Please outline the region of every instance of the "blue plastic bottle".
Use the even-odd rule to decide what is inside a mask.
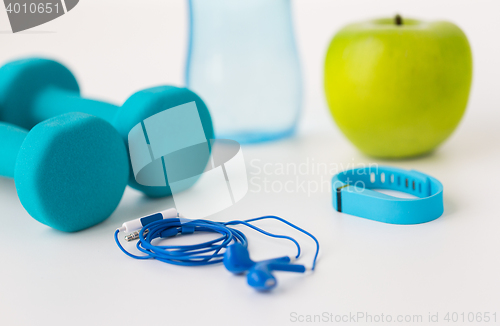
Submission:
[[[272,140],[292,135],[295,130],[300,110],[302,94],[300,67],[293,30],[290,0],[190,0],[190,37],[186,73],[187,87],[199,94],[207,104],[214,120],[215,133],[218,138],[228,138],[243,143],[251,143]]]

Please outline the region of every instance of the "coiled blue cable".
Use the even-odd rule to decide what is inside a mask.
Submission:
[[[194,220],[188,220],[176,218],[171,218],[159,220],[146,225],[139,231],[139,240],[136,245],[137,249],[145,254],[144,256],[139,256],[132,254],[123,248],[118,238],[119,229],[114,234],[115,241],[120,249],[129,256],[136,259],[156,259],[166,263],[184,266],[199,266],[215,264],[222,262],[224,252],[220,252],[232,243],[238,242],[247,248],[248,244],[247,239],[243,232],[229,226],[244,225],[258,232],[270,237],[289,240],[295,244],[297,248],[297,254],[295,258],[300,258],[301,250],[299,243],[292,237],[270,233],[250,223],[257,221],[267,219],[275,219],[311,237],[316,242],[316,252],[313,261],[312,270],[314,270],[319,251],[319,242],[313,235],[301,228],[277,216],[264,216],[260,217],[241,221],[237,220],[226,222],[216,222],[202,219]],[[195,232],[206,232],[219,233],[221,236],[215,239],[194,245],[163,246],[151,244],[155,239],[172,237],[181,234],[191,234]]]

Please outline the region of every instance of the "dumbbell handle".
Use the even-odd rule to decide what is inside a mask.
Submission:
[[[27,135],[28,131],[24,129],[8,123],[0,122],[0,141],[1,139],[0,148],[0,175],[6,177],[14,178],[14,172],[17,155],[23,142]]]
[[[119,108],[118,106],[108,103],[81,97],[79,93],[62,89],[57,87],[48,87],[39,93],[33,103],[32,111],[33,117],[37,122],[40,122],[53,117],[70,112],[81,112],[96,116],[112,123]]]

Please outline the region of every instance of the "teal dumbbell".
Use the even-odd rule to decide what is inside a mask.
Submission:
[[[59,230],[69,232],[78,231],[92,226],[108,218],[118,205],[127,184],[129,171],[127,152],[122,139],[114,127],[102,119],[82,113],[68,113],[42,122],[29,131],[11,124],[0,122],[0,175],[14,178],[16,189],[21,203],[31,216],[42,223]]]
[[[118,131],[126,143],[131,129],[145,119],[155,114],[179,105],[194,101],[196,105],[206,139],[214,139],[214,134],[212,121],[208,110],[204,102],[193,92],[185,88],[180,88],[172,86],[162,86],[143,90],[134,94],[120,107],[107,103],[81,97],[78,84],[72,73],[65,67],[59,63],[48,59],[33,58],[10,62],[0,68],[0,120],[15,124],[29,129],[41,121],[68,112],[82,112],[99,117],[111,123]],[[169,186],[160,186],[154,187],[141,185],[137,183],[130,167],[129,182],[130,186],[143,192],[148,196],[157,197],[171,195],[171,190]]]

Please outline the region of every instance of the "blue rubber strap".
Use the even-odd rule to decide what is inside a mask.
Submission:
[[[333,206],[337,211],[377,221],[394,224],[415,224],[429,222],[441,216],[443,212],[443,186],[438,180],[415,170],[406,170],[390,167],[379,166],[375,167],[360,168],[345,171],[334,176],[332,182]],[[404,192],[419,197],[414,199],[393,197],[370,189],[389,189]]]

